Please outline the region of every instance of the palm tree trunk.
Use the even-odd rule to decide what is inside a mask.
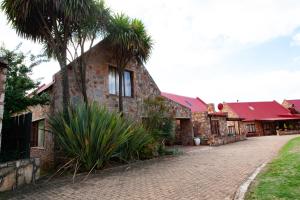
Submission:
[[[124,70],[120,67],[118,67],[119,84],[119,111],[123,116],[123,72]]]
[[[84,100],[84,103],[87,104],[88,104],[88,100],[87,93],[86,89],[87,91],[86,84],[86,68],[85,64],[83,64],[82,79],[82,92]]]
[[[68,109],[70,99],[69,88],[68,71],[66,61],[66,52],[62,53],[61,58],[59,60],[60,65],[61,69],[61,76],[62,82],[61,80],[62,87],[63,105],[63,111],[66,113]]]
[[[81,69],[80,73],[81,77],[80,76],[81,84],[81,88],[84,101],[84,102],[87,106],[88,102],[88,100],[86,88],[86,64],[85,60],[86,62],[86,57],[83,53],[81,57],[80,58],[80,71]],[[82,52],[85,52],[83,50],[82,48]]]

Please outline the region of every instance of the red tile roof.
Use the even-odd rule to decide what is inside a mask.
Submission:
[[[294,104],[294,108],[298,111],[300,111],[300,99],[296,100],[286,100],[288,103],[293,104]]]
[[[183,96],[172,94],[164,92],[161,92],[161,95],[186,107],[190,108],[192,112],[202,112],[207,111],[207,104],[198,97],[195,98]]]
[[[244,118],[245,120],[244,121],[266,120],[269,121],[283,120],[298,119],[299,117],[290,113],[288,109],[284,108],[282,105],[275,101],[270,101],[272,102],[244,102],[230,103],[226,103],[240,118]]]

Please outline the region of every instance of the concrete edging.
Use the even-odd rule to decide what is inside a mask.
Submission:
[[[268,163],[266,162],[264,163],[257,168],[256,169],[247,179],[244,183],[240,185],[240,186],[236,192],[234,198],[232,199],[237,200],[244,200],[246,192],[247,192],[250,185],[254,180],[256,177],[266,165]]]

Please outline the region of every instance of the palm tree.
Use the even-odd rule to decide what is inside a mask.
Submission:
[[[118,73],[119,81],[119,110],[122,114],[123,110],[123,77],[124,71],[126,67],[129,63],[133,61],[137,61],[139,65],[144,64],[148,59],[150,55],[152,47],[152,40],[146,31],[144,25],[141,20],[135,19],[131,19],[127,16],[123,14],[116,14],[111,20],[107,30],[107,37],[105,38],[109,43],[112,49],[114,58],[116,65]]]
[[[96,39],[100,37],[103,37],[106,32],[107,26],[111,18],[110,9],[105,6],[104,1],[98,1],[100,2],[95,2],[95,6],[91,9],[93,9],[89,16],[82,19],[75,24],[74,25],[74,31],[70,40],[71,46],[70,44],[71,59],[76,62],[71,63],[75,66],[74,68],[75,78],[83,97],[84,103],[88,104],[87,90],[86,85],[86,63],[89,58],[90,54],[86,54],[85,52],[89,51],[93,46]]]
[[[66,112],[69,104],[69,86],[67,68],[67,49],[72,33],[74,30],[74,23],[79,21],[90,15],[92,9],[95,4],[95,0],[29,0],[20,0],[16,1],[8,0],[3,0],[2,4],[2,8],[6,14],[10,23],[16,31],[21,37],[45,44],[48,50],[51,49],[52,56],[58,60],[61,69],[63,94],[63,107]]]

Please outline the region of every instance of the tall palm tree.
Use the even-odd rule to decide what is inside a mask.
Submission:
[[[61,69],[63,94],[63,107],[66,112],[69,103],[69,86],[67,68],[67,48],[74,26],[74,22],[77,22],[89,15],[94,4],[94,0],[20,0],[15,1],[11,0],[3,0],[1,7],[7,15],[9,21],[19,35],[27,39],[31,39],[35,42],[39,42],[45,44],[51,51],[53,55],[58,61]]]
[[[74,26],[74,31],[72,34],[70,49],[70,52],[74,52],[70,59],[75,60],[74,65],[75,78],[83,97],[84,103],[88,104],[87,90],[86,85],[86,63],[89,58],[90,54],[86,54],[85,52],[89,51],[93,46],[96,39],[105,35],[107,26],[111,18],[110,9],[106,7],[104,1],[95,2],[95,7],[92,7],[92,11],[89,16],[86,17],[77,22]]]
[[[126,67],[129,63],[133,61],[137,61],[139,65],[144,64],[149,58],[151,51],[153,43],[151,38],[146,31],[144,25],[141,20],[137,19],[132,19],[127,16],[123,14],[116,14],[111,20],[107,30],[107,35],[105,39],[109,42],[113,52],[114,59],[117,68],[119,80],[119,110],[122,114],[123,110],[123,79],[124,71]]]

